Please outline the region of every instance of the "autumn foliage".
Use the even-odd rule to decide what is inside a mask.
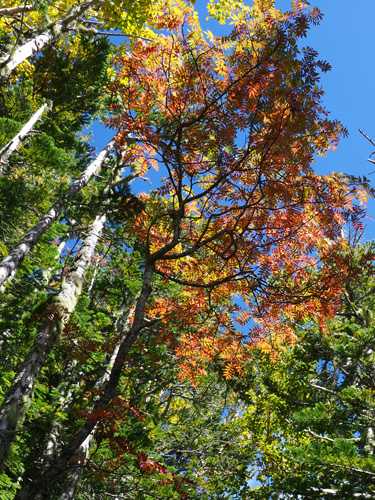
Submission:
[[[157,39],[137,42],[131,53],[117,60],[119,76],[112,88],[112,127],[118,129],[117,142],[122,148],[132,139],[124,154],[124,161],[133,165],[140,176],[145,176],[150,168],[161,169],[160,186],[149,195],[143,195],[144,210],[133,223],[137,238],[147,250],[149,261],[154,263],[155,272],[164,283],[173,282],[182,286],[178,300],[154,299],[148,310],[151,317],[159,317],[169,332],[174,324],[185,332],[176,349],[186,361],[180,376],[200,373],[199,366],[217,356],[226,364],[225,375],[240,371],[247,350],[256,344],[267,350],[282,340],[293,341],[290,322],[307,315],[327,316],[333,314],[347,267],[339,258],[346,242],[341,237],[341,227],[348,212],[352,210],[353,187],[343,175],[319,176],[311,168],[316,155],[324,155],[329,147],[335,147],[343,130],[339,122],[331,121],[321,102],[322,91],[319,85],[319,73],[329,69],[327,63],[317,60],[315,51],[307,48],[300,59],[297,41],[321,17],[318,11],[307,12],[297,3],[293,12],[282,16],[274,10],[263,9],[260,1],[250,9],[234,14],[235,22],[231,35],[217,38],[209,32],[203,33],[193,9],[184,4],[167,8],[157,20],[156,27],[166,31]],[[235,327],[249,323],[246,334],[240,334]],[[240,306],[230,301],[231,297],[241,298]],[[223,311],[214,313],[213,303]]]

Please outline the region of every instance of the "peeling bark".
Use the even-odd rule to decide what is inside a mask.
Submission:
[[[68,200],[86,186],[92,177],[100,172],[103,163],[113,149],[115,143],[112,139],[82,174],[69,188],[66,193],[57,200],[38,222],[0,264],[0,287],[5,281],[18,266],[24,257],[26,256],[52,224],[61,214]]]
[[[7,393],[0,411],[0,466],[2,465],[16,436],[17,429],[24,419],[27,410],[30,404],[31,396],[35,383],[48,355],[55,344],[59,341],[62,328],[74,309],[80,295],[87,271],[91,262],[92,257],[106,220],[105,216],[101,215],[96,218],[77,255],[70,271],[63,281],[61,290],[46,313],[46,318],[40,333],[20,369]]]

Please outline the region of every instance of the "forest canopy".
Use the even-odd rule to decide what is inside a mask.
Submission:
[[[294,0],[288,13],[277,10],[272,0],[236,1],[210,0],[207,7],[210,18],[232,26],[229,36],[202,29],[194,3],[177,0],[61,0],[56,2],[29,0],[0,7],[0,304],[0,498],[5,500],[216,499],[334,499],[373,498],[375,472],[373,334],[374,245],[360,240],[367,200],[374,195],[368,179],[336,172],[322,176],[315,171],[315,159],[336,147],[346,128],[326,112],[320,77],[331,68],[312,48],[303,48],[303,37],[323,18],[319,10]],[[89,127],[98,119],[113,135],[100,152],[90,140]],[[146,191],[132,188],[142,178]]]

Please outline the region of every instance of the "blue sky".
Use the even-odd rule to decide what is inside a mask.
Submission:
[[[318,7],[325,16],[319,26],[312,27],[306,39],[302,42],[302,46],[312,46],[319,54],[319,58],[328,61],[332,67],[332,71],[322,76],[322,85],[325,92],[324,103],[332,119],[339,119],[349,132],[349,137],[342,140],[335,152],[330,152],[327,157],[317,159],[316,171],[321,174],[337,171],[358,175],[365,175],[375,182],[375,174],[368,175],[375,170],[375,166],[365,160],[375,149],[358,131],[359,128],[375,140],[375,100],[373,95],[375,78],[375,31],[374,27],[375,11],[375,0],[361,0],[357,3],[347,0],[311,0],[311,7]],[[365,239],[375,238],[375,200],[369,203],[368,213],[371,218],[367,221]],[[93,126],[94,144],[99,148],[103,147],[109,138],[109,132]],[[202,25],[205,28],[206,6],[207,0],[197,0],[195,6],[199,12]],[[229,32],[227,27],[210,23],[210,28],[216,36]],[[284,11],[290,9],[291,0],[275,0],[276,7]],[[143,189],[148,190],[146,184]]]
[[[306,44],[316,49],[322,59],[328,60],[332,67],[332,71],[322,77],[322,82],[325,93],[325,102],[327,109],[331,111],[331,116],[340,120],[348,129],[350,134],[348,139],[344,139],[336,152],[319,162],[325,171],[339,170],[354,173],[368,173],[373,170],[370,163],[366,162],[366,158],[372,151],[372,147],[358,132],[358,128],[362,128],[367,134],[375,136],[375,123],[374,119],[375,101],[372,97],[375,73],[374,62],[375,32],[373,23],[375,15],[375,2],[371,0],[362,0],[357,3],[347,0],[317,0],[310,3],[319,8],[325,14],[320,26],[311,28]],[[287,0],[276,0],[276,6],[284,10],[291,2]]]
[[[320,25],[311,29],[303,45],[309,45],[318,51],[320,58],[329,61],[333,70],[322,77],[322,85],[325,93],[324,103],[332,118],[339,119],[349,131],[349,137],[342,140],[335,152],[331,153],[325,158],[317,160],[317,171],[324,173],[340,171],[357,175],[367,175],[375,185],[375,174],[368,175],[375,170],[375,166],[365,160],[375,149],[358,131],[359,127],[369,136],[375,140],[375,103],[374,94],[375,72],[375,32],[374,28],[375,8],[375,0],[361,0],[357,2],[346,0],[311,0],[310,5],[319,8],[324,15]],[[367,239],[375,238],[375,221],[369,219],[365,233]],[[290,0],[276,0],[276,7],[285,10],[290,6]],[[368,210],[369,216],[375,219],[375,202],[371,201]]]

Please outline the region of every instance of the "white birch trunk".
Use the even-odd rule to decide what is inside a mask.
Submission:
[[[74,500],[80,486],[83,468],[85,467],[88,458],[95,434],[96,426],[86,438],[78,449],[75,455],[76,460],[69,470],[60,494],[59,500]],[[119,314],[114,323],[117,331],[123,330],[130,327],[130,314],[134,304],[134,298],[131,302],[125,299],[119,310]],[[44,468],[48,467],[56,457],[57,445],[59,430],[59,425],[57,424],[53,427],[47,442],[44,464]],[[109,379],[111,370],[116,360],[121,341],[115,348],[107,365],[103,366],[103,371],[95,384],[96,389],[102,390]],[[66,400],[61,409],[64,413],[68,408],[69,402],[69,391],[64,398]],[[43,494],[38,494],[35,500],[43,500]],[[84,380],[83,374],[81,379]]]
[[[2,170],[1,163],[6,163],[9,159],[13,152],[17,150],[31,130],[37,121],[39,120],[46,109],[51,109],[52,105],[52,101],[46,101],[34,114],[29,120],[22,128],[19,133],[0,150],[0,175],[2,175]]]
[[[75,182],[73,182],[65,194],[60,197],[51,207],[48,211],[19,243],[0,264],[0,287],[16,268],[22,260],[30,251],[52,224],[61,214],[68,200],[86,186],[90,180],[94,175],[99,173],[103,163],[113,149],[115,143],[112,139]]]
[[[89,0],[80,3],[76,6],[71,7],[61,19],[40,30],[43,31],[24,44],[20,46],[15,45],[9,53],[0,60],[0,79],[7,79],[18,65],[32,56],[36,54],[55,40],[57,41],[66,32],[71,28],[71,24],[87,10],[91,7],[98,3],[103,3],[104,0]]]
[[[40,333],[20,369],[6,395],[0,411],[0,466],[4,461],[15,438],[17,429],[22,422],[29,405],[34,385],[48,355],[59,339],[64,324],[73,311],[80,295],[87,271],[91,262],[92,257],[106,220],[104,214],[96,218],[76,257],[71,269],[62,284],[61,292],[57,295],[50,308],[46,312],[47,316]]]
[[[61,35],[61,26],[57,26],[53,33],[49,31],[42,33],[18,48],[15,47],[13,51],[7,55],[6,60],[1,62],[5,65],[0,68],[0,78],[7,79],[18,65],[40,51],[44,47],[50,44],[54,38],[58,38],[57,35]]]

